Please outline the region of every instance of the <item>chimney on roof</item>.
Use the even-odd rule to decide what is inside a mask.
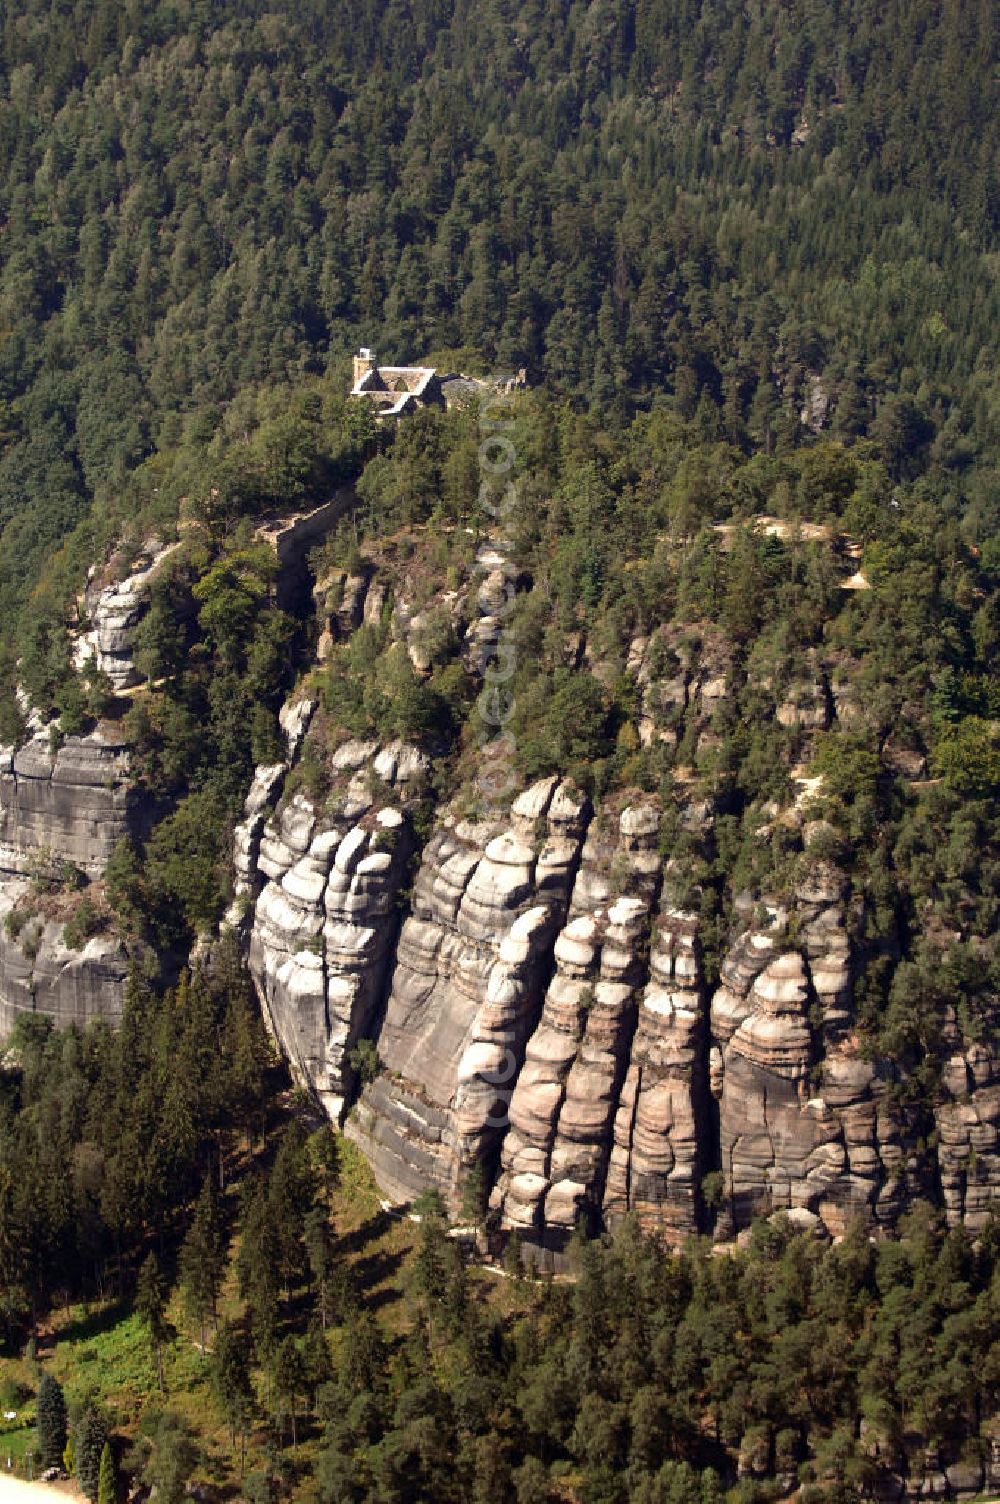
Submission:
[[[367,347],[361,347],[358,355],[353,358],[353,382],[355,389],[372,370],[376,363],[372,350]]]

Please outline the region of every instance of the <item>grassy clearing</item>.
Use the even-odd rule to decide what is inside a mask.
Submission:
[[[165,1397],[158,1393],[155,1364],[144,1322],[125,1304],[74,1306],[54,1314],[40,1346],[39,1360],[0,1358],[0,1384],[15,1380],[31,1394],[18,1411],[18,1421],[0,1429],[0,1471],[10,1455],[15,1470],[25,1476],[24,1456],[37,1447],[33,1396],[44,1368],[62,1383],[70,1407],[93,1395],[100,1398],[118,1435],[133,1439],[142,1421],[163,1405],[182,1417],[197,1437],[206,1457],[197,1477],[212,1484],[225,1497],[239,1494],[240,1482],[228,1432],[214,1400],[209,1379],[210,1331],[205,1353],[176,1293],[168,1312],[177,1334],[164,1350]],[[419,1224],[385,1207],[370,1169],[358,1149],[344,1138],[338,1138],[340,1177],[331,1205],[339,1253],[349,1262],[366,1304],[376,1315],[390,1345],[402,1340],[412,1321],[406,1296],[411,1263],[419,1240]],[[531,1301],[531,1286],[476,1267],[470,1271],[470,1288],[503,1317],[517,1316]],[[236,1276],[237,1236],[230,1249],[230,1263],[220,1300],[220,1319],[239,1320],[244,1313]],[[247,1439],[246,1472],[262,1467],[272,1436],[262,1421]],[[296,1461],[306,1476],[320,1445],[319,1430],[306,1424],[302,1426]],[[263,1370],[254,1374],[261,1415],[265,1412],[269,1389]],[[342,1335],[336,1329],[327,1334],[335,1368],[342,1359]],[[312,1489],[307,1475],[293,1495],[308,1504]]]
[[[235,1494],[239,1483],[228,1432],[213,1398],[209,1377],[210,1330],[205,1353],[176,1293],[168,1311],[177,1336],[164,1350],[165,1396],[159,1395],[155,1364],[145,1325],[127,1304],[75,1305],[54,1313],[42,1337],[38,1359],[0,1358],[0,1383],[19,1383],[31,1397],[19,1405],[17,1422],[0,1423],[0,1472],[10,1456],[14,1471],[26,1477],[25,1455],[37,1448],[33,1400],[42,1372],[47,1369],[62,1383],[70,1408],[92,1395],[100,1398],[117,1433],[129,1439],[136,1435],[142,1418],[164,1405],[184,1418],[198,1438],[207,1459],[199,1474],[227,1494]],[[385,1210],[370,1170],[357,1148],[340,1138],[341,1177],[333,1199],[332,1217],[339,1249],[352,1266],[365,1299],[378,1316],[389,1340],[400,1337],[406,1326],[403,1296],[407,1267],[419,1233],[415,1223]],[[237,1237],[233,1239],[229,1269],[220,1298],[220,1318],[238,1320],[243,1314],[236,1274]],[[248,1472],[262,1465],[269,1432],[261,1424],[248,1439],[246,1466]],[[306,1429],[297,1454],[305,1464],[317,1448],[320,1440]],[[269,1392],[266,1377],[261,1370],[254,1376],[262,1412]],[[335,1364],[338,1358],[338,1333],[328,1335]]]
[[[4,1421],[0,1427],[0,1471],[11,1471],[27,1477],[28,1469],[26,1460],[29,1453],[35,1452],[37,1448],[36,1433],[34,1421],[34,1407],[33,1402],[29,1410],[18,1412],[17,1422]]]

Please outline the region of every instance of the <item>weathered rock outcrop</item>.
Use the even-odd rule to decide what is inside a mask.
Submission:
[[[667,907],[659,914],[653,938],[649,980],[640,998],[638,1023],[616,1117],[604,1202],[604,1219],[610,1223],[633,1211],[646,1227],[655,1227],[675,1242],[699,1229],[701,1175],[712,1167],[713,1141],[708,1085],[707,1026],[697,943],[697,916]]]
[[[756,1216],[789,1209],[816,1213],[830,1232],[839,1233],[858,1215],[877,1225],[892,1226],[913,1197],[930,1193],[930,1165],[910,1147],[919,1136],[895,1097],[889,1063],[862,1054],[855,1030],[852,987],[859,914],[843,875],[829,862],[809,859],[808,848],[789,908],[769,905],[760,919],[740,931],[722,963],[721,984],[712,999],[713,1091],[719,1099],[719,1131],[725,1210],[718,1231],[731,1234]]]
[[[553,777],[524,791],[514,802],[508,819],[467,820],[450,810],[439,821],[425,849],[413,895],[412,912],[403,927],[379,1047],[385,1071],[363,1094],[347,1131],[367,1149],[382,1183],[395,1195],[408,1199],[427,1184],[436,1184],[454,1201],[462,1178],[478,1155],[491,1156],[505,1128],[511,1089],[520,1069],[525,1044],[537,1017],[545,957],[564,914],[579,853],[586,811],[583,798]]]
[[[696,914],[677,907],[663,881],[656,799],[603,808],[598,819],[565,782],[551,777],[470,817],[457,804],[440,810],[420,860],[407,915],[397,936],[395,918],[411,849],[406,811],[412,752],[349,741],[330,756],[333,791],[320,807],[301,791],[281,799],[287,765],[260,769],[237,838],[237,872],[248,903],[250,961],[276,1035],[303,1081],[340,1117],[352,1096],[351,1045],[372,1037],[382,1068],[360,1092],[345,1129],[365,1150],[387,1195],[405,1201],[434,1184],[456,1208],[472,1165],[484,1165],[495,1219],[541,1246],[560,1247],[581,1217],[607,1226],[630,1212],[675,1242],[710,1224],[701,1185],[707,1171],[719,1169],[717,1235],[733,1236],[756,1216],[783,1210],[837,1234],[858,1214],[888,1228],[938,1175],[949,1217],[982,1221],[1000,1165],[1000,1081],[989,1050],[956,1037],[939,1124],[936,1164],[912,1148],[919,1134],[900,1102],[888,1064],[863,1055],[856,1031],[853,980],[865,963],[863,909],[828,851],[838,844],[830,827],[775,805],[768,817],[790,828],[801,849],[788,897],[771,903],[735,902],[734,931],[710,1006],[702,978]],[[373,598],[373,581],[344,576],[327,619],[331,640],[354,629]],[[698,676],[684,675],[687,731],[702,725],[725,687],[714,658]],[[711,841],[712,806],[694,800],[679,812],[687,837]],[[285,722],[293,746],[305,734],[310,708],[299,706]]]
[[[107,675],[114,691],[123,691],[141,682],[133,657],[137,629],[149,607],[150,589],[162,565],[181,546],[176,543],[165,545],[151,539],[136,566],[121,580],[102,585],[97,569],[93,570],[82,602],[88,625],[73,641],[75,667],[82,669],[89,658],[93,657],[99,670]]]
[[[510,1127],[503,1144],[500,1176],[493,1201],[505,1222],[538,1236],[566,1236],[582,1216],[595,1223],[600,1218],[616,1115],[636,1026],[639,990],[645,981],[650,915],[659,888],[660,860],[655,845],[660,816],[653,806],[624,809],[615,831],[591,827],[573,891],[568,921],[554,941],[555,970],[511,1100]]]
[[[691,732],[693,750],[707,753],[717,740],[709,722],[726,695],[728,677],[731,671],[731,648],[719,632],[696,637],[675,627],[663,627],[652,636],[633,639],[627,665],[642,690],[642,697],[638,733],[642,744],[661,743],[675,748],[687,730]]]
[[[250,966],[274,1033],[300,1080],[315,1091],[332,1117],[338,1118],[352,1080],[351,1048],[371,1028],[382,996],[381,981],[396,938],[396,898],[406,879],[412,840],[406,809],[426,773],[426,760],[411,747],[348,741],[332,757],[334,788],[322,805],[302,792],[293,793],[272,809],[284,779],[285,765],[259,769],[247,803],[245,821],[237,831],[238,877],[248,914]],[[303,733],[311,707],[304,705],[284,721],[292,746]]]
[[[115,693],[127,690],[142,682],[134,662],[137,631],[150,606],[152,586],[168,561],[183,547],[182,540],[167,544],[148,538],[132,568],[122,579],[107,582],[108,571],[93,567],[80,605],[86,626],[72,636],[73,663],[80,671],[92,657],[98,670],[106,674]],[[277,562],[274,591],[276,604],[284,610],[299,611],[309,584],[308,552],[327,537],[353,500],[352,488],[342,488],[328,501],[308,511],[265,518],[257,528],[257,536],[274,548]],[[182,610],[188,618],[195,614],[196,604],[185,591]],[[182,605],[177,599],[172,603],[175,611]]]
[[[81,1026],[98,1017],[115,1024],[121,1016],[130,962],[126,949],[116,935],[108,933],[93,935],[77,950],[65,945],[63,920],[29,919],[14,934],[8,926],[9,917],[30,901],[30,884],[15,881],[0,883],[0,1037],[8,1034],[20,1013],[44,1013],[60,1027],[74,1024]]]
[[[963,1041],[956,1026],[953,1030],[955,1049],[945,1068],[944,1085],[950,1097],[937,1111],[937,1164],[942,1197],[948,1221],[953,1225],[961,1221],[974,1231],[982,1228],[989,1219],[1000,1182],[1000,1066],[994,1049],[979,1041]]]
[[[454,790],[444,790],[430,756],[400,742],[348,739],[310,699],[293,699],[282,713],[285,759],[257,771],[235,839],[236,898],[229,919],[240,929],[270,1027],[298,1077],[364,1147],[387,1194],[403,1201],[434,1184],[455,1208],[472,1167],[483,1166],[494,1220],[540,1246],[560,1247],[580,1219],[607,1226],[632,1213],[674,1241],[705,1228],[734,1237],[756,1216],[785,1211],[807,1226],[838,1234],[856,1214],[890,1228],[917,1196],[938,1196],[950,1220],[982,1225],[1000,1178],[1000,1071],[990,1034],[944,1018],[941,1089],[917,1108],[895,1069],[859,1030],[854,991],[877,949],[894,965],[893,937],[867,941],[864,903],[851,889],[841,838],[808,807],[824,793],[811,745],[844,724],[871,731],[877,723],[857,692],[857,663],[842,645],[737,654],[718,625],[657,624],[630,642],[614,664],[574,625],[545,649],[609,686],[624,667],[639,689],[619,742],[626,780],[650,791],[591,803],[558,773],[512,794],[509,738],[475,758],[471,738],[461,743]],[[142,810],[129,793],[126,748],[107,731],[51,749],[44,733],[0,757],[0,922],[0,1025],[28,1007],[76,1020],[119,1011],[127,959],[110,935],[64,932],[60,906],[39,904],[38,871],[62,862],[96,884],[120,835],[141,827]],[[426,682],[447,667],[464,697],[508,651],[511,603],[533,584],[508,539],[494,535],[449,563],[448,587],[434,590],[431,553],[391,543],[352,570],[331,568],[313,588],[321,662],[350,669],[340,646],[361,626]],[[88,590],[89,635],[75,645],[80,663],[92,653],[120,691],[135,683],[132,644],[165,550],[153,545],[126,581]],[[733,748],[734,707],[759,717],[778,765],[760,798],[735,816],[758,901],[736,892],[722,868],[726,760]],[[345,494],[311,513],[263,521],[259,533],[275,546],[288,603],[301,606],[309,550],[341,516]],[[925,748],[907,717],[883,739],[882,766],[903,779],[924,774]]]
[[[100,875],[118,840],[139,815],[141,803],[129,786],[127,750],[124,741],[106,729],[86,736],[68,738],[54,751],[46,733],[38,733],[18,749],[0,749],[0,872],[26,874],[40,858],[68,862],[90,876]]]
[[[35,890],[40,880],[58,883],[64,869],[74,883],[99,878],[118,840],[127,832],[142,830],[147,808],[129,784],[127,751],[124,742],[107,728],[86,736],[69,738],[55,751],[45,733],[36,734],[20,748],[0,751],[0,1032],[7,1032],[20,1012],[42,1011],[61,1023],[84,1023],[94,1017],[118,1018],[121,1012],[129,960],[118,938],[106,933],[93,935],[76,951],[64,945],[64,921],[47,916]]]

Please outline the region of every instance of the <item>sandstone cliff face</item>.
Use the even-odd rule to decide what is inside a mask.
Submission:
[[[933,1118],[915,1112],[889,1062],[871,1054],[858,1027],[854,990],[868,963],[864,905],[833,858],[834,832],[808,816],[818,782],[790,767],[792,795],[760,804],[762,841],[779,831],[789,867],[754,904],[717,871],[712,903],[700,885],[714,857],[717,810],[709,789],[736,695],[748,696],[808,766],[812,738],[865,718],[848,655],[814,650],[780,663],[739,662],[718,629],[663,626],[631,643],[625,663],[638,688],[635,728],[639,745],[672,759],[673,793],[591,801],[559,774],[505,794],[509,766],[466,756],[457,792],[431,808],[429,755],[401,742],[344,738],[310,699],[294,698],[282,713],[286,758],[257,771],[235,839],[236,900],[228,919],[241,931],[268,1022],[295,1075],[365,1149],[388,1196],[405,1201],[434,1184],[456,1209],[474,1166],[483,1166],[494,1224],[558,1249],[580,1219],[605,1227],[631,1213],[675,1242],[700,1229],[734,1237],[756,1216],[783,1212],[837,1234],[855,1214],[888,1229],[919,1196],[940,1199],[950,1220],[981,1226],[1000,1178],[1000,1072],[990,1035],[967,1037],[954,1014],[945,1019],[946,1060]],[[97,884],[117,839],[143,821],[129,791],[126,747],[107,733],[68,740],[56,754],[43,734],[0,756],[0,1028],[25,1009],[41,1009],[61,1022],[119,1013],[128,958],[107,932],[66,948],[61,917],[36,903],[38,868],[63,861]],[[470,553],[445,590],[429,591],[427,559],[409,555],[328,573],[314,588],[320,663],[363,624],[404,646],[418,677],[431,674],[443,639],[453,642],[474,683],[499,648],[512,599],[533,584],[511,561],[510,543],[494,537]],[[95,654],[119,691],[136,682],[131,650],[155,572],[169,550],[151,549],[126,581],[87,593],[91,631],[77,655]],[[340,497],[313,516],[278,520],[271,534],[290,580],[301,588],[306,548],[340,516]],[[924,772],[920,749],[895,734],[886,742],[884,764],[907,778]],[[600,677],[609,671],[580,633],[567,634],[564,656]],[[376,1078],[358,1080],[359,1051],[363,1039],[378,1053]],[[676,856],[668,830],[677,830],[688,856]]]
[[[410,835],[405,779],[396,772],[397,749],[350,741],[329,755],[336,795],[319,808],[301,792],[282,797],[288,765],[259,771],[237,839],[237,877],[252,908],[247,933],[252,968],[274,1030],[300,1079],[315,1091],[365,1150],[387,1195],[404,1202],[434,1184],[456,1209],[474,1165],[484,1167],[494,1222],[541,1246],[560,1247],[580,1219],[607,1226],[631,1212],[674,1242],[706,1226],[729,1238],[760,1216],[783,1211],[837,1234],[855,1214],[889,1228],[916,1196],[940,1193],[950,1218],[982,1219],[998,1172],[1000,1093],[990,1051],[955,1036],[933,1154],[913,1148],[924,1132],[899,1097],[889,1063],[865,1056],[856,1027],[853,984],[865,965],[863,909],[840,868],[819,853],[826,829],[803,814],[813,788],[800,780],[792,807],[770,806],[763,813],[786,828],[797,869],[783,896],[754,905],[736,896],[718,984],[709,997],[701,960],[700,919],[671,897],[684,871],[660,836],[660,801],[648,797],[592,810],[588,800],[557,776],[497,800],[484,764],[466,794],[440,808],[421,852]],[[505,544],[488,543],[475,556],[469,589],[412,604],[408,578],[387,581],[375,567],[331,574],[316,587],[321,659],[361,625],[388,621],[419,674],[428,671],[428,635],[443,618],[458,636],[468,670],[478,676],[495,647],[505,593],[531,584],[512,573]],[[687,747],[696,768],[715,757],[735,671],[730,647],[718,633],[663,629],[632,644],[628,665],[641,690],[640,743]],[[756,691],[778,725],[803,738],[860,715],[848,663],[812,653],[777,680],[761,675]],[[712,802],[682,796],[679,826],[711,849]],[[376,1043],[381,1071],[358,1092],[350,1064],[351,1046],[366,1035]],[[402,898],[410,854],[420,858],[408,903]],[[385,824],[400,832],[391,853],[383,846]],[[383,770],[374,795],[363,768]],[[712,1173],[710,1208],[702,1187]]]
[[[950,1224],[964,1223],[975,1232],[988,1222],[1000,1182],[1000,1065],[995,1048],[979,1040],[964,1040],[954,1019],[949,1030],[954,1051],[946,1065],[943,1084],[947,1097],[936,1113],[937,1142],[936,1165],[941,1197]]]
[[[438,822],[425,849],[414,888],[412,912],[402,929],[379,1048],[386,1072],[364,1092],[348,1131],[367,1149],[383,1184],[395,1195],[409,1198],[427,1184],[436,1184],[454,1201],[462,1178],[479,1154],[492,1158],[506,1124],[511,1090],[521,1067],[525,1043],[537,1020],[542,968],[565,909],[579,851],[586,806],[580,795],[554,778],[528,788],[512,805],[508,819],[466,820],[449,810]]]
[[[129,574],[119,581],[104,585],[94,569],[82,602],[89,626],[73,640],[75,666],[80,670],[89,658],[93,657],[99,670],[106,674],[114,691],[121,692],[141,682],[133,660],[136,631],[148,609],[150,588],[160,568],[179,547],[176,543],[165,546],[152,539]]]
[[[82,1026],[99,1017],[115,1024],[121,1016],[130,962],[128,954],[117,937],[107,934],[92,935],[79,950],[70,948],[63,942],[64,921],[45,921],[29,921],[16,938],[0,928],[0,1037],[7,1035],[21,1013],[42,1013],[53,1019],[59,1028],[74,1024]],[[29,898],[28,884],[0,884],[0,927],[4,927],[9,915]]]
[[[701,1208],[701,1177],[713,1164],[713,1127],[708,1092],[707,1022],[697,942],[697,916],[664,906],[657,917],[653,935],[649,979],[640,997],[637,1028],[615,1119],[604,1204],[604,1217],[610,1223],[632,1211],[646,1227],[659,1229],[673,1242],[698,1230]]]
[[[503,1145],[500,1179],[493,1199],[505,1222],[536,1234],[571,1232],[580,1216],[597,1221],[603,1202],[614,1123],[636,1028],[640,990],[646,980],[650,917],[659,889],[660,863],[655,844],[659,821],[657,811],[648,806],[624,809],[615,829],[592,825],[574,886],[567,922],[556,938],[553,953],[555,969],[511,1102],[510,1128]]]
[[[382,979],[396,936],[396,899],[407,873],[412,838],[406,809],[426,771],[426,759],[413,749],[400,744],[383,748],[359,740],[341,745],[333,759],[334,789],[321,804],[300,791],[281,798],[286,765],[259,769],[236,837],[238,902],[245,904],[250,966],[271,1027],[299,1079],[316,1093],[332,1117],[338,1118],[353,1077],[349,1054],[357,1040],[370,1032],[382,994]],[[313,707],[302,702],[284,722],[292,751],[304,732]]]
[[[850,899],[846,878],[827,862],[808,863],[787,910],[772,905],[758,922],[740,929],[722,964],[722,980],[711,1001],[712,1088],[719,1101],[719,1139],[724,1188],[720,1235],[732,1235],[756,1216],[777,1211],[810,1212],[834,1235],[842,1233],[851,1217],[861,1216],[874,1226],[891,1229],[916,1199],[942,1203],[949,1223],[982,1227],[997,1185],[1000,1112],[1000,1072],[991,1046],[963,1036],[953,1013],[945,1028],[953,1053],[946,1064],[929,1136],[927,1121],[896,1090],[898,1074],[892,1063],[866,1051],[856,1028],[852,981],[863,963],[858,907]]]
[[[0,749],[0,863],[4,872],[24,874],[38,855],[46,852],[54,859],[69,862],[92,877],[101,873],[137,806],[129,787],[126,744],[107,731],[83,737],[70,737],[54,752],[46,734],[38,733],[18,749]]]
[[[527,852],[514,847],[512,830],[477,830],[446,818],[425,849],[412,915],[403,927],[380,1049],[387,1072],[364,1091],[348,1131],[366,1149],[388,1194],[402,1200],[435,1183],[455,1202],[474,1157],[497,1164],[490,1204],[501,1225],[558,1247],[581,1217],[607,1226],[630,1211],[675,1242],[706,1224],[700,1183],[708,1170],[721,1169],[717,1236],[733,1236],[756,1216],[788,1211],[839,1235],[855,1215],[889,1229],[915,1199],[941,1193],[949,1220],[982,1225],[997,1173],[1000,1082],[991,1051],[956,1034],[933,1155],[916,1150],[921,1126],[897,1098],[890,1063],[864,1055],[857,1035],[852,990],[859,945],[859,912],[844,875],[828,861],[805,859],[789,906],[771,905],[738,923],[709,1006],[701,977],[697,917],[657,899],[660,877],[655,808],[639,806],[623,811],[616,840],[594,827],[582,841],[569,899],[559,883],[555,908],[545,902]],[[488,935],[470,921],[463,897],[475,877],[490,884]],[[541,799],[537,787],[522,797],[532,809]]]
[[[116,844],[125,833],[142,838],[152,819],[147,799],[130,784],[127,742],[106,721],[90,735],[67,737],[55,752],[48,733],[33,715],[34,733],[18,748],[0,748],[0,1031],[7,1032],[20,1012],[40,1011],[61,1024],[121,1016],[129,961],[125,949],[107,926],[95,934],[80,933],[78,949],[66,946],[63,933],[74,906],[59,889],[61,871],[86,889],[99,882]],[[141,679],[133,661],[138,630],[150,606],[151,590],[183,544],[147,539],[126,576],[108,582],[116,561],[103,571],[95,566],[78,606],[81,626],[69,635],[72,659],[78,671],[92,663],[107,676],[114,694],[127,698]],[[307,552],[335,526],[352,494],[341,490],[329,503],[310,512],[272,518],[263,523],[259,534],[273,544],[277,557],[276,594],[281,604],[298,605],[307,572]],[[260,801],[236,856],[242,863],[244,890],[253,869],[255,890],[260,884],[256,867],[268,799],[282,769],[260,773],[250,800]],[[292,706],[283,718],[292,758],[297,752],[302,730],[300,713]],[[180,588],[170,602],[183,620],[193,616],[197,607],[188,589]],[[303,853],[291,852],[291,864]]]
[[[50,919],[39,909],[34,885],[40,873],[58,872],[61,863],[74,870],[78,880],[99,878],[118,840],[127,832],[141,827],[146,812],[129,785],[127,752],[123,742],[108,730],[68,739],[54,752],[46,734],[35,734],[21,748],[0,750],[0,1032],[8,1032],[19,1012],[42,1011],[63,1024],[98,1017],[118,1018],[121,1012],[129,960],[118,940],[107,934],[94,935],[77,951],[63,943],[63,921]],[[14,924],[15,910],[22,923]]]

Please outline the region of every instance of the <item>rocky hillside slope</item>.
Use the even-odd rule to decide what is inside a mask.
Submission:
[[[888,1229],[921,1197],[942,1201],[950,1220],[981,1227],[1000,1181],[1000,1068],[989,1037],[947,1008],[940,1043],[943,1068],[930,1105],[909,1091],[902,1071],[861,1024],[857,999],[873,966],[898,963],[900,935],[872,932],[871,904],[852,877],[849,850],[823,815],[823,775],[808,771],[813,736],[857,725],[863,714],[850,657],[812,658],[801,678],[752,682],[722,638],[706,635],[695,648],[668,628],[629,650],[641,691],[639,733],[643,743],[687,741],[697,763],[712,756],[730,699],[754,697],[775,724],[795,729],[799,754],[787,802],[761,806],[755,841],[782,854],[758,896],[725,885],[719,911],[707,904],[706,857],[718,853],[726,811],[692,772],[674,778],[671,798],[636,790],[595,799],[567,776],[500,778],[492,746],[467,757],[459,786],[428,798],[432,759],[416,746],[340,734],[312,698],[287,707],[288,761],[259,768],[236,839],[237,907],[255,980],[274,1032],[297,1074],[369,1156],[386,1195],[400,1202],[436,1185],[456,1211],[484,1173],[492,1222],[542,1246],[559,1248],[581,1218],[597,1227],[632,1213],[673,1241],[709,1227],[725,1239],[775,1210],[838,1235],[856,1215]],[[421,667],[427,616],[444,612],[473,674],[493,630],[506,565],[499,542],[481,547],[464,580],[412,609],[404,570],[391,594],[375,568],[318,587],[321,659],[391,609],[390,637]],[[377,1069],[357,1044],[369,1038],[377,1051]]]
[[[81,682],[101,679],[114,710],[78,733],[36,715],[0,767],[0,1024],[32,1008],[64,1021],[119,1014],[130,952],[203,954],[222,917],[238,932],[271,1032],[300,1081],[368,1155],[387,1197],[407,1202],[427,1186],[541,1248],[559,1249],[580,1221],[605,1227],[630,1214],[675,1242],[698,1230],[728,1239],[777,1210],[836,1236],[857,1216],[888,1230],[922,1199],[976,1229],[1000,1184],[996,921],[1000,874],[992,811],[998,759],[988,671],[994,564],[916,510],[905,524],[875,497],[885,475],[832,449],[774,466],[768,504],[748,524],[740,497],[762,487],[758,459],[731,475],[730,521],[693,530],[676,519],[702,483],[681,469],[661,513],[648,493],[650,466],[678,464],[672,436],[637,422],[634,455],[602,479],[607,439],[582,427],[575,441],[603,457],[583,462],[564,432],[565,472],[525,481],[528,500],[506,528],[448,518],[444,499],[476,440],[471,418],[458,412],[410,426],[350,493],[307,513],[224,528],[203,519],[89,581],[73,645]],[[876,525],[889,541],[859,544],[813,496],[818,485],[869,535]],[[532,453],[547,454],[549,411],[518,406]],[[821,522],[782,521],[775,513],[795,482]],[[963,678],[948,665],[963,632],[969,644]]]

